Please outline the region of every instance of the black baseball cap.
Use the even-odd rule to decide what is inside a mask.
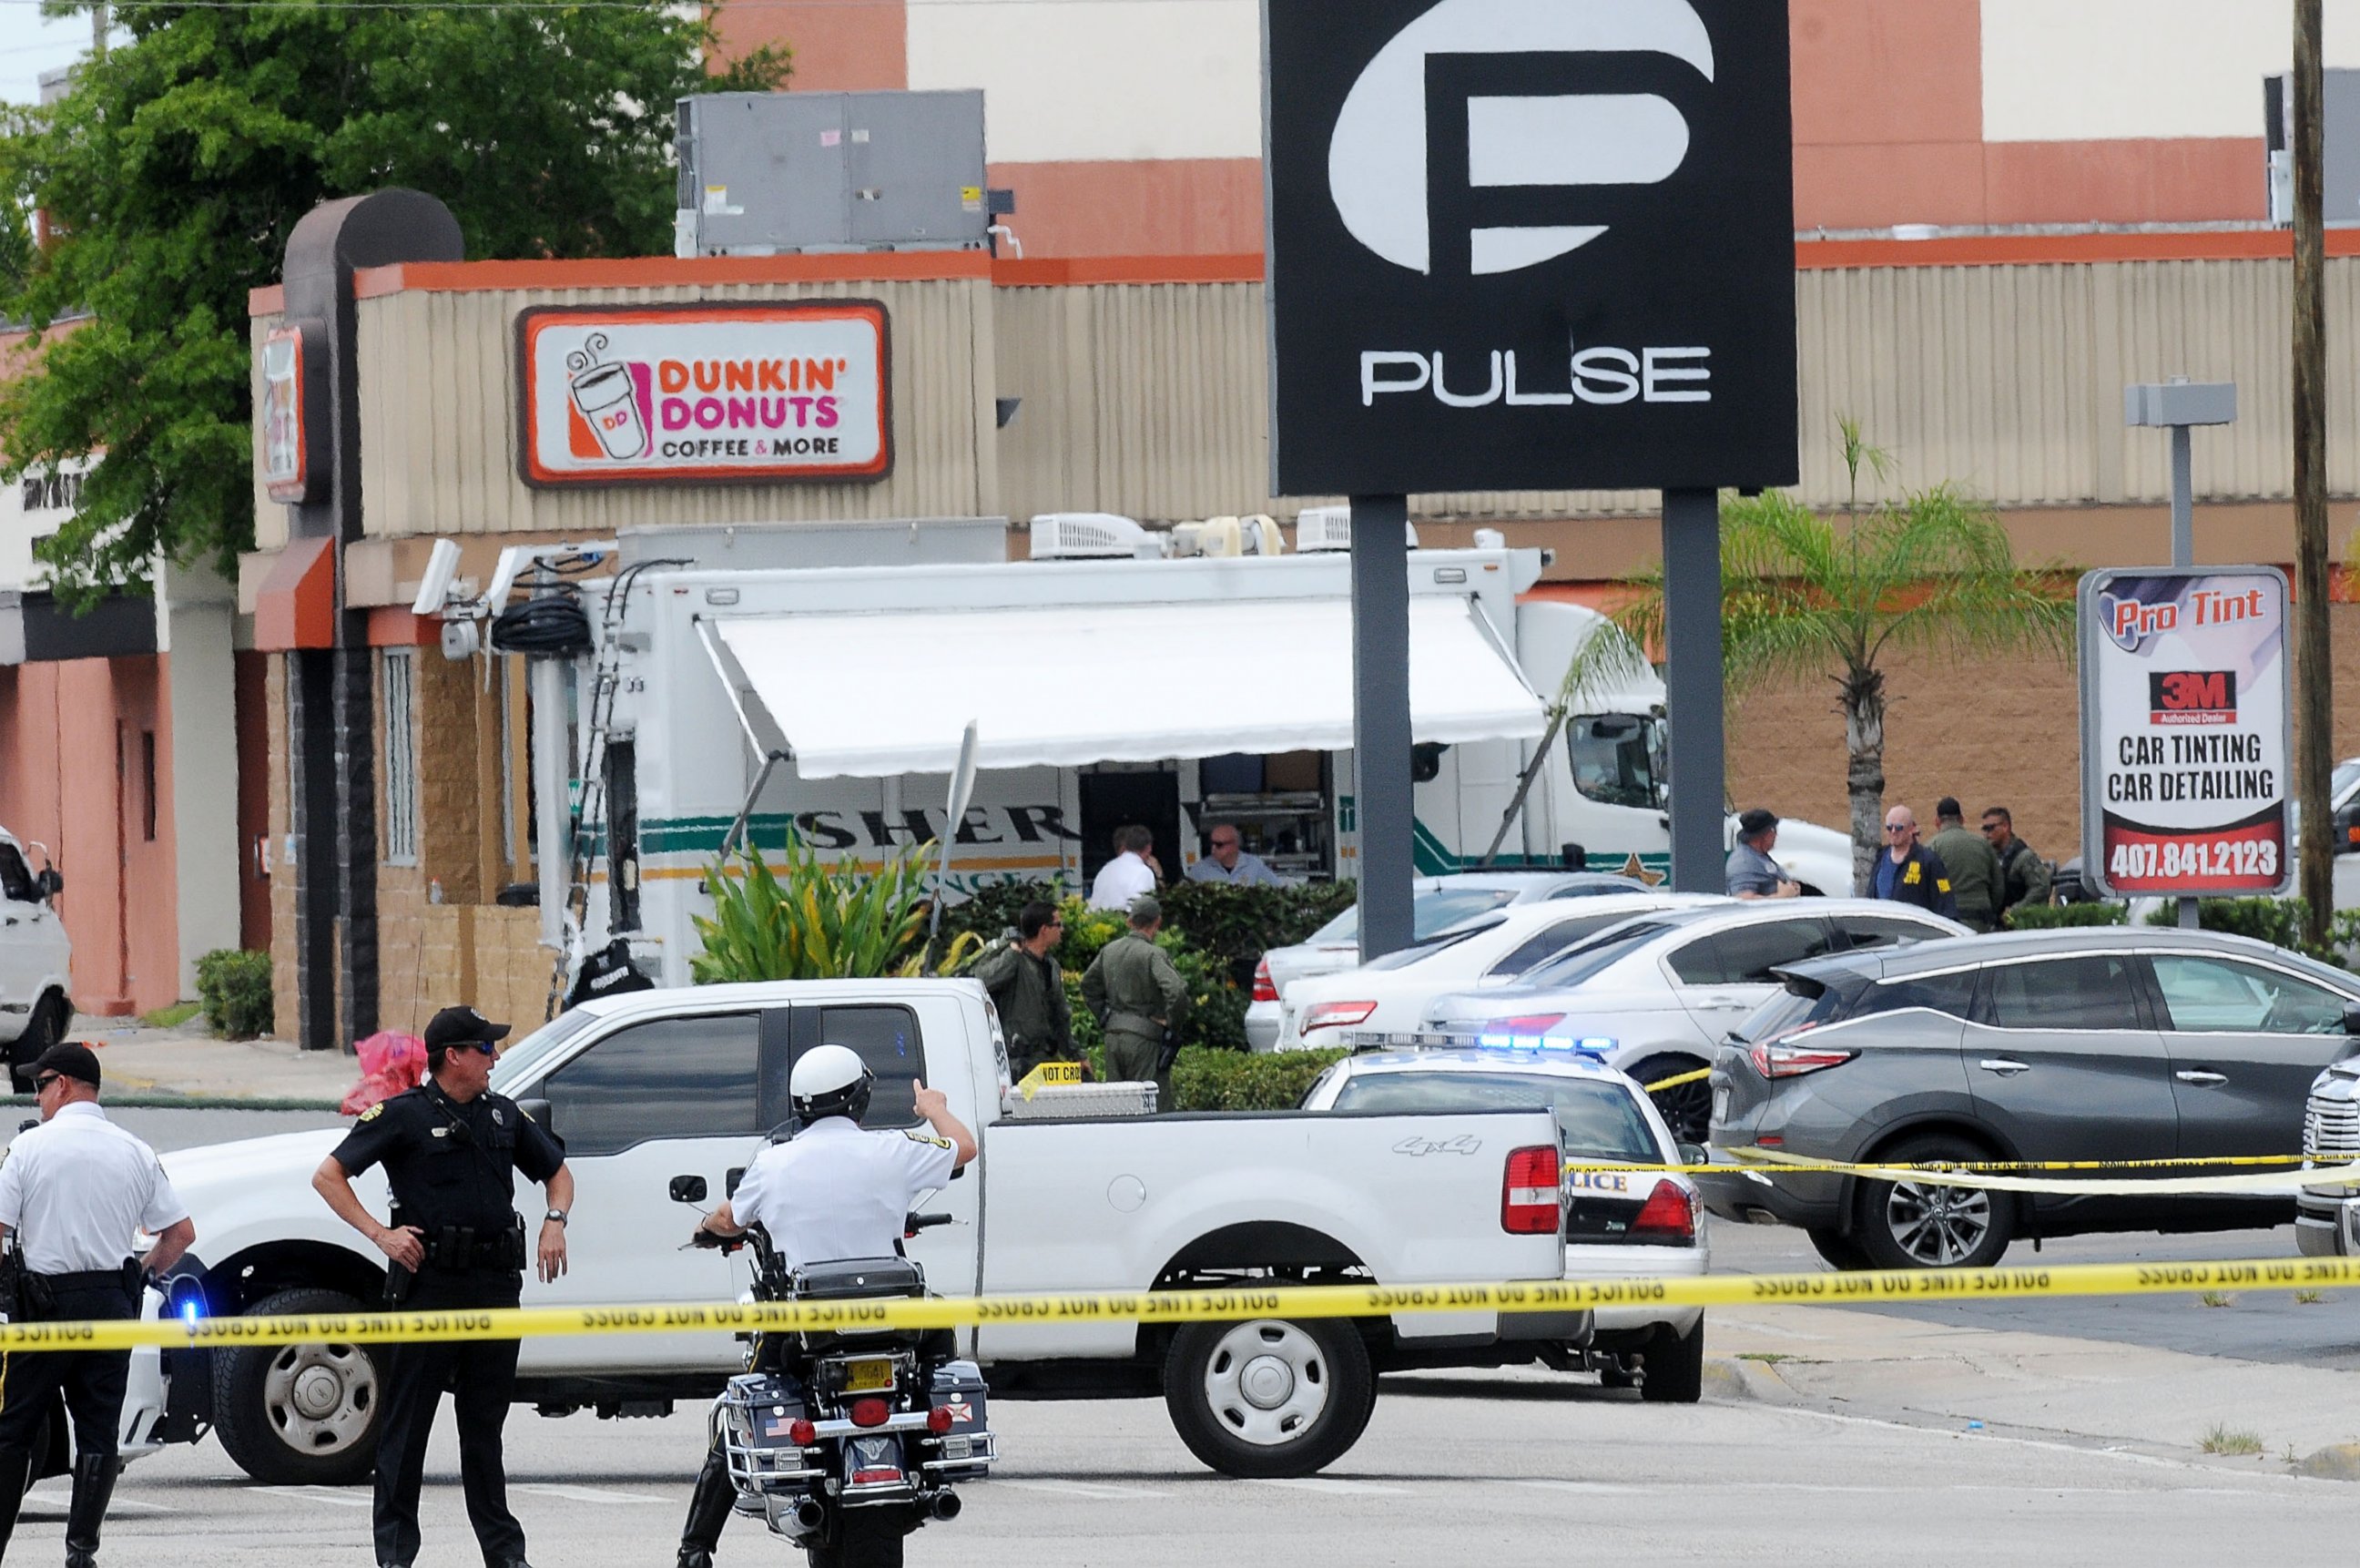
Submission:
[[[510,1032],[510,1025],[486,1020],[469,1005],[458,1005],[442,1009],[428,1022],[422,1038],[429,1052],[440,1052],[453,1046],[475,1043],[497,1043]]]
[[[1748,838],[1757,836],[1777,826],[1780,819],[1767,808],[1756,807],[1748,810],[1740,817],[1739,825],[1741,835]]]
[[[34,1071],[37,1078],[42,1073],[51,1072],[78,1080],[95,1089],[101,1085],[101,1069],[94,1052],[82,1043],[66,1042],[50,1047],[37,1061]]]

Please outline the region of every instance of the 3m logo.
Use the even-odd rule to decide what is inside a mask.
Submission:
[[[2148,674],[2151,725],[2178,727],[2233,725],[2237,721],[2236,676],[2232,671],[2200,672],[2179,671]]]
[[[1355,239],[1386,261],[1421,274],[1432,273],[1434,255],[1427,62],[1436,57],[1656,54],[1684,62],[1711,82],[1716,67],[1706,25],[1686,0],[1442,0],[1385,43],[1360,76],[1343,104],[1328,150],[1328,183],[1338,214]],[[1680,168],[1689,151],[1690,126],[1677,107],[1656,93],[1515,93],[1467,96],[1465,181],[1471,190],[1502,191],[1659,184]],[[1514,223],[1470,225],[1469,269],[1475,275],[1510,273],[1562,256],[1609,232],[1603,223]]]

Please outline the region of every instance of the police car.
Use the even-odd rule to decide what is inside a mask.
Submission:
[[[1356,1054],[1336,1063],[1306,1091],[1302,1109],[1384,1113],[1489,1110],[1544,1103],[1555,1113],[1567,1155],[1567,1279],[1701,1277],[1710,1267],[1704,1211],[1692,1180],[1677,1172],[1579,1168],[1581,1163],[1681,1166],[1704,1163],[1704,1151],[1679,1146],[1643,1085],[1571,1039],[1507,1035],[1459,1036],[1362,1035],[1351,1040]],[[1589,1346],[1544,1346],[1541,1359],[1563,1370],[1596,1370],[1609,1387],[1638,1387],[1648,1402],[1695,1402],[1700,1396],[1704,1340],[1702,1308],[1638,1305],[1598,1310]]]

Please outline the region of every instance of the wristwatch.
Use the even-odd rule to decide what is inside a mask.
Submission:
[[[568,1222],[567,1211],[552,1207],[547,1212],[544,1217],[546,1223],[554,1223],[563,1227]]]

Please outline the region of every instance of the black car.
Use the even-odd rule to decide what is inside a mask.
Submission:
[[[2309,1086],[2326,1064],[2360,1050],[2360,978],[2257,940],[2160,928],[2092,927],[1981,937],[1814,959],[1777,970],[1785,989],[1732,1032],[1712,1067],[1711,1144],[1842,1162],[2114,1160],[2298,1155]],[[2121,1230],[2208,1231],[2292,1223],[2291,1196],[2025,1194],[1825,1174],[1765,1176],[1715,1173],[1701,1182],[1709,1208],[1730,1219],[1772,1219],[1807,1229],[1821,1255],[1842,1268],[1994,1265],[2013,1239]]]

